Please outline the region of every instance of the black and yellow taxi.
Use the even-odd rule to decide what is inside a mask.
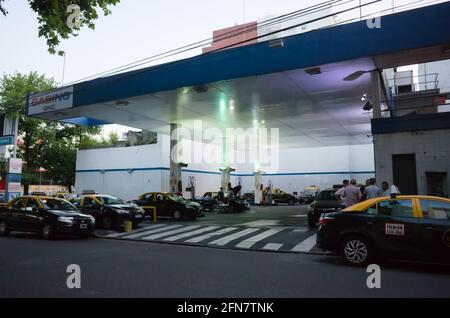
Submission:
[[[426,196],[395,195],[390,197],[383,197],[371,199],[354,205],[338,212],[323,214],[319,221],[320,226],[317,237],[317,244],[320,249],[339,253],[348,264],[364,266],[368,264],[377,258],[404,259],[421,261],[450,262],[450,200],[445,198]]]
[[[94,195],[82,195],[70,200],[82,213],[90,215],[95,218],[97,226],[104,229],[118,229],[124,226],[125,222],[128,221],[132,222],[134,227],[144,220],[145,211],[143,209],[132,203],[128,203],[121,199],[110,195],[92,194]]]
[[[14,199],[5,206],[0,209],[0,235],[5,236],[12,231],[33,232],[38,233],[45,239],[50,239],[59,234],[65,234],[86,237],[91,235],[95,229],[95,220],[92,216],[80,213],[78,209],[66,200],[52,197],[40,196],[23,196]]]
[[[177,194],[166,192],[150,192],[140,195],[137,200],[132,201],[144,209],[147,215],[152,217],[155,210],[157,217],[164,218],[172,218],[177,220],[182,219],[195,219],[203,214],[203,207],[198,203],[187,200]]]

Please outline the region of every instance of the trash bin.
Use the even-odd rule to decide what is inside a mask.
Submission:
[[[125,221],[124,224],[124,231],[127,232],[132,232],[133,228],[133,223],[130,221]]]

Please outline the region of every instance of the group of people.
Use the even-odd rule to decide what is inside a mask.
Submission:
[[[343,181],[343,187],[336,191],[335,195],[342,199],[346,207],[348,207],[362,201],[378,197],[389,196],[393,193],[400,194],[399,189],[393,184],[390,190],[389,183],[385,181],[382,184],[380,189],[376,184],[376,179],[372,178],[367,180],[365,185],[358,187],[356,179],[346,180]]]

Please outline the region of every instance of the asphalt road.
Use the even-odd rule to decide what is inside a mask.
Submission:
[[[368,274],[365,269],[344,266],[339,258],[332,256],[245,251],[141,242],[94,239],[61,239],[53,241],[45,241],[26,234],[20,234],[0,239],[0,297],[219,297],[223,298],[242,297],[450,297],[450,266],[396,263],[381,264],[381,289],[369,289],[366,284]],[[78,264],[81,269],[81,289],[68,289],[66,285],[67,274],[66,269],[69,264]]]

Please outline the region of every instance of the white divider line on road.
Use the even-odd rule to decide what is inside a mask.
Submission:
[[[146,231],[150,229],[155,229],[159,227],[166,226],[166,224],[151,224],[153,225],[148,225],[144,227],[142,227],[130,233],[124,232],[120,232],[108,234],[106,237],[115,237],[126,236],[126,235],[138,233]]]
[[[236,245],[237,248],[250,248],[255,244],[260,241],[266,238],[276,234],[283,230],[284,229],[271,229],[249,238],[243,241]]]
[[[309,252],[316,244],[316,240],[317,234],[314,234],[312,235],[300,243],[295,246],[291,251],[298,252]]]
[[[165,231],[161,233],[155,234],[148,236],[143,237],[140,239],[145,240],[153,240],[158,239],[165,236],[169,236],[175,234],[187,231],[190,231],[198,228],[201,226],[183,226],[182,228],[174,229],[176,230]]]
[[[273,243],[269,243],[265,245],[262,249],[265,250],[277,251],[278,250],[284,245],[282,244]]]
[[[210,233],[208,233],[204,235],[196,237],[193,238],[185,241],[185,242],[190,243],[197,243],[201,241],[206,240],[215,236],[217,236],[233,231],[237,229],[236,227],[228,227],[221,230]]]
[[[214,245],[223,246],[234,240],[254,232],[260,230],[259,228],[249,228],[242,231],[226,236],[211,242],[208,244]]]
[[[194,236],[205,232],[214,230],[220,227],[218,226],[208,226],[210,227],[205,227],[195,231],[191,231],[186,233],[184,233],[177,235],[168,237],[163,239],[165,241],[174,241],[191,236]]]
[[[126,236],[122,238],[132,239],[150,234],[158,233],[159,232],[166,231],[170,229],[174,229],[182,226],[180,225],[171,225],[169,226],[165,226],[155,229],[145,231],[127,236]]]

